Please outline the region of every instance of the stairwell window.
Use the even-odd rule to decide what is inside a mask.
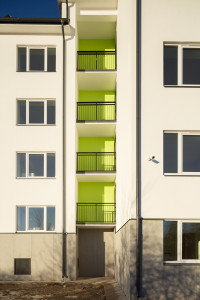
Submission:
[[[55,125],[55,100],[50,100],[34,99],[32,100],[17,100],[17,124],[20,125]]]
[[[172,174],[183,175],[200,175],[200,133],[190,132],[176,132],[178,133],[170,132],[165,132],[164,135],[164,175],[169,174],[174,175]]]
[[[18,206],[17,209],[17,231],[55,231],[55,207],[53,206]]]
[[[17,52],[18,50],[18,61],[17,70],[18,72],[37,71],[55,72],[56,70],[56,48],[52,46],[19,46]]]
[[[166,262],[182,262],[189,263],[196,262],[200,263],[200,223],[192,221],[184,221],[178,220],[180,221],[164,221],[164,229],[163,236],[164,234],[163,260]]]
[[[17,155],[17,178],[54,178],[55,176],[55,153],[28,153],[18,152]]]
[[[165,43],[164,46],[164,86],[171,86],[200,85],[200,71],[199,73],[200,65],[200,45],[194,44],[169,44]]]

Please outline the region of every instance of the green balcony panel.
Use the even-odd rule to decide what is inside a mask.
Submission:
[[[113,137],[79,137],[79,147],[78,151],[81,152],[114,152],[115,150],[115,141]]]
[[[115,70],[116,68],[116,63],[115,44],[115,40],[111,39],[80,39],[79,41],[78,62],[77,69],[80,70]]]
[[[113,182],[79,182],[78,185],[78,203],[114,203],[115,201],[115,183]]]
[[[116,96],[116,95],[115,91],[96,91],[84,90],[80,90],[79,93],[79,102],[115,102]]]

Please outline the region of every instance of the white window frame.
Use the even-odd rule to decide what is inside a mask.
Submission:
[[[55,48],[56,50],[56,46],[55,45],[41,46],[37,45],[39,46],[29,45],[30,46],[24,45],[18,45],[17,48],[17,63],[18,61],[18,49],[21,48],[26,48],[26,71],[23,72],[48,72],[47,69],[47,49],[50,48]],[[30,70],[30,50],[32,49],[43,49],[44,51],[44,70]],[[55,66],[55,71],[52,72],[56,72],[56,64]],[[19,72],[21,71],[16,70]]]
[[[184,172],[183,169],[183,136],[188,135],[199,135],[200,137],[200,132],[195,132],[181,131],[183,132],[175,131],[164,131],[163,134],[164,137],[164,133],[175,133],[178,135],[177,138],[177,173],[162,173],[166,176],[170,175],[171,176],[178,176],[176,175],[185,176],[189,175],[196,176],[200,176],[200,172]],[[164,149],[163,151],[163,162],[164,160]],[[163,148],[164,146],[164,141],[163,143]]]
[[[19,179],[24,179],[28,178],[35,179],[45,178],[50,179],[56,178],[56,153],[54,152],[49,151],[45,152],[30,152],[18,151],[17,154],[18,154],[21,153],[26,154],[26,176],[24,177],[19,177],[16,175],[16,178]],[[44,155],[44,176],[30,176],[29,173],[29,155],[32,154],[40,154]],[[55,154],[55,177],[47,177],[47,154]],[[16,160],[16,173],[17,175],[17,162],[17,158]],[[16,154],[16,158],[18,157],[17,156]]]
[[[56,206],[54,205],[47,205],[43,206],[39,205],[29,205],[31,206],[23,205],[17,205],[16,208],[16,232],[23,232],[21,233],[28,232],[44,232],[49,233],[56,232]],[[30,230],[28,229],[29,223],[29,208],[44,208],[44,229],[42,230]],[[18,218],[17,212],[17,208],[19,207],[25,207],[26,212],[25,225],[25,230],[17,230],[17,216]],[[55,230],[51,231],[47,230],[47,208],[48,208],[51,207],[55,208]]]
[[[188,86],[195,87],[200,86],[200,84],[183,84],[183,49],[186,48],[195,48],[200,49],[200,44],[192,43],[178,44],[180,43],[164,43],[164,46],[177,46],[177,84],[175,85],[165,85],[164,83],[164,86],[176,87],[181,86]],[[163,68],[164,70],[164,66],[163,64]],[[164,59],[163,60],[164,62]],[[164,75],[164,72],[163,73]]]
[[[164,263],[169,264],[183,263],[188,264],[200,264],[200,259],[182,259],[182,230],[183,226],[181,226],[185,223],[196,223],[200,224],[200,220],[166,220],[168,219],[164,220],[168,222],[172,221],[176,221],[177,223],[177,260],[171,261],[167,261],[163,260]],[[164,230],[163,233],[164,234]],[[164,237],[164,235],[162,236]]]
[[[19,98],[17,99],[16,110],[17,114],[16,115],[16,122],[17,126],[28,126],[26,125],[33,126],[43,125],[50,126],[55,126],[56,124],[56,101],[54,97],[54,99],[48,98],[50,99],[34,99],[36,98],[32,99],[31,98],[27,99]],[[31,102],[43,102],[44,104],[44,123],[29,123],[29,103]],[[47,101],[54,101],[55,103],[55,124],[47,124]],[[26,101],[26,124],[19,124],[18,121],[18,101]]]

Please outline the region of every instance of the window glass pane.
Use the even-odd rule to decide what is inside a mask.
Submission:
[[[55,207],[47,207],[47,231],[54,231],[55,229]]]
[[[177,46],[164,46],[164,85],[177,85]]]
[[[26,124],[26,102],[25,100],[22,100],[18,101],[18,118],[17,123],[20,124]]]
[[[182,259],[200,259],[200,224],[198,223],[183,223],[182,234]]]
[[[25,231],[26,229],[26,207],[17,207],[17,230],[20,231]]]
[[[48,153],[47,156],[47,177],[55,177],[55,154],[53,153]]]
[[[186,172],[200,172],[200,136],[198,135],[184,135],[183,138],[183,171]]]
[[[18,48],[18,71],[22,72],[26,71],[26,48]]]
[[[164,261],[176,261],[177,259],[177,222],[175,221],[165,221],[164,224],[164,249],[163,257]]]
[[[56,70],[56,49],[54,48],[48,48],[47,51],[47,71],[50,72],[55,72]]]
[[[164,133],[164,173],[177,173],[177,148],[178,150],[177,137],[178,137],[177,133]]]
[[[47,103],[47,124],[55,124],[55,101],[53,100],[48,100]]]
[[[42,123],[43,125],[44,121],[44,102],[29,102],[29,123]]]
[[[18,153],[17,156],[17,177],[26,177],[26,154],[24,153]]]
[[[44,155],[42,154],[29,154],[29,176],[44,176]]]
[[[30,49],[30,65],[29,69],[32,71],[44,71],[44,49]]]
[[[199,73],[200,67],[200,49],[194,49],[188,48],[190,49],[183,49],[183,84],[200,84],[200,71]]]
[[[29,230],[44,230],[44,208],[39,207],[29,208]]]

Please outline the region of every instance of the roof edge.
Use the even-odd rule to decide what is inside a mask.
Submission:
[[[69,19],[67,18],[26,18],[10,17],[8,18],[4,17],[0,17],[0,24],[44,24],[55,25],[53,24],[59,25],[57,24],[69,25]]]

